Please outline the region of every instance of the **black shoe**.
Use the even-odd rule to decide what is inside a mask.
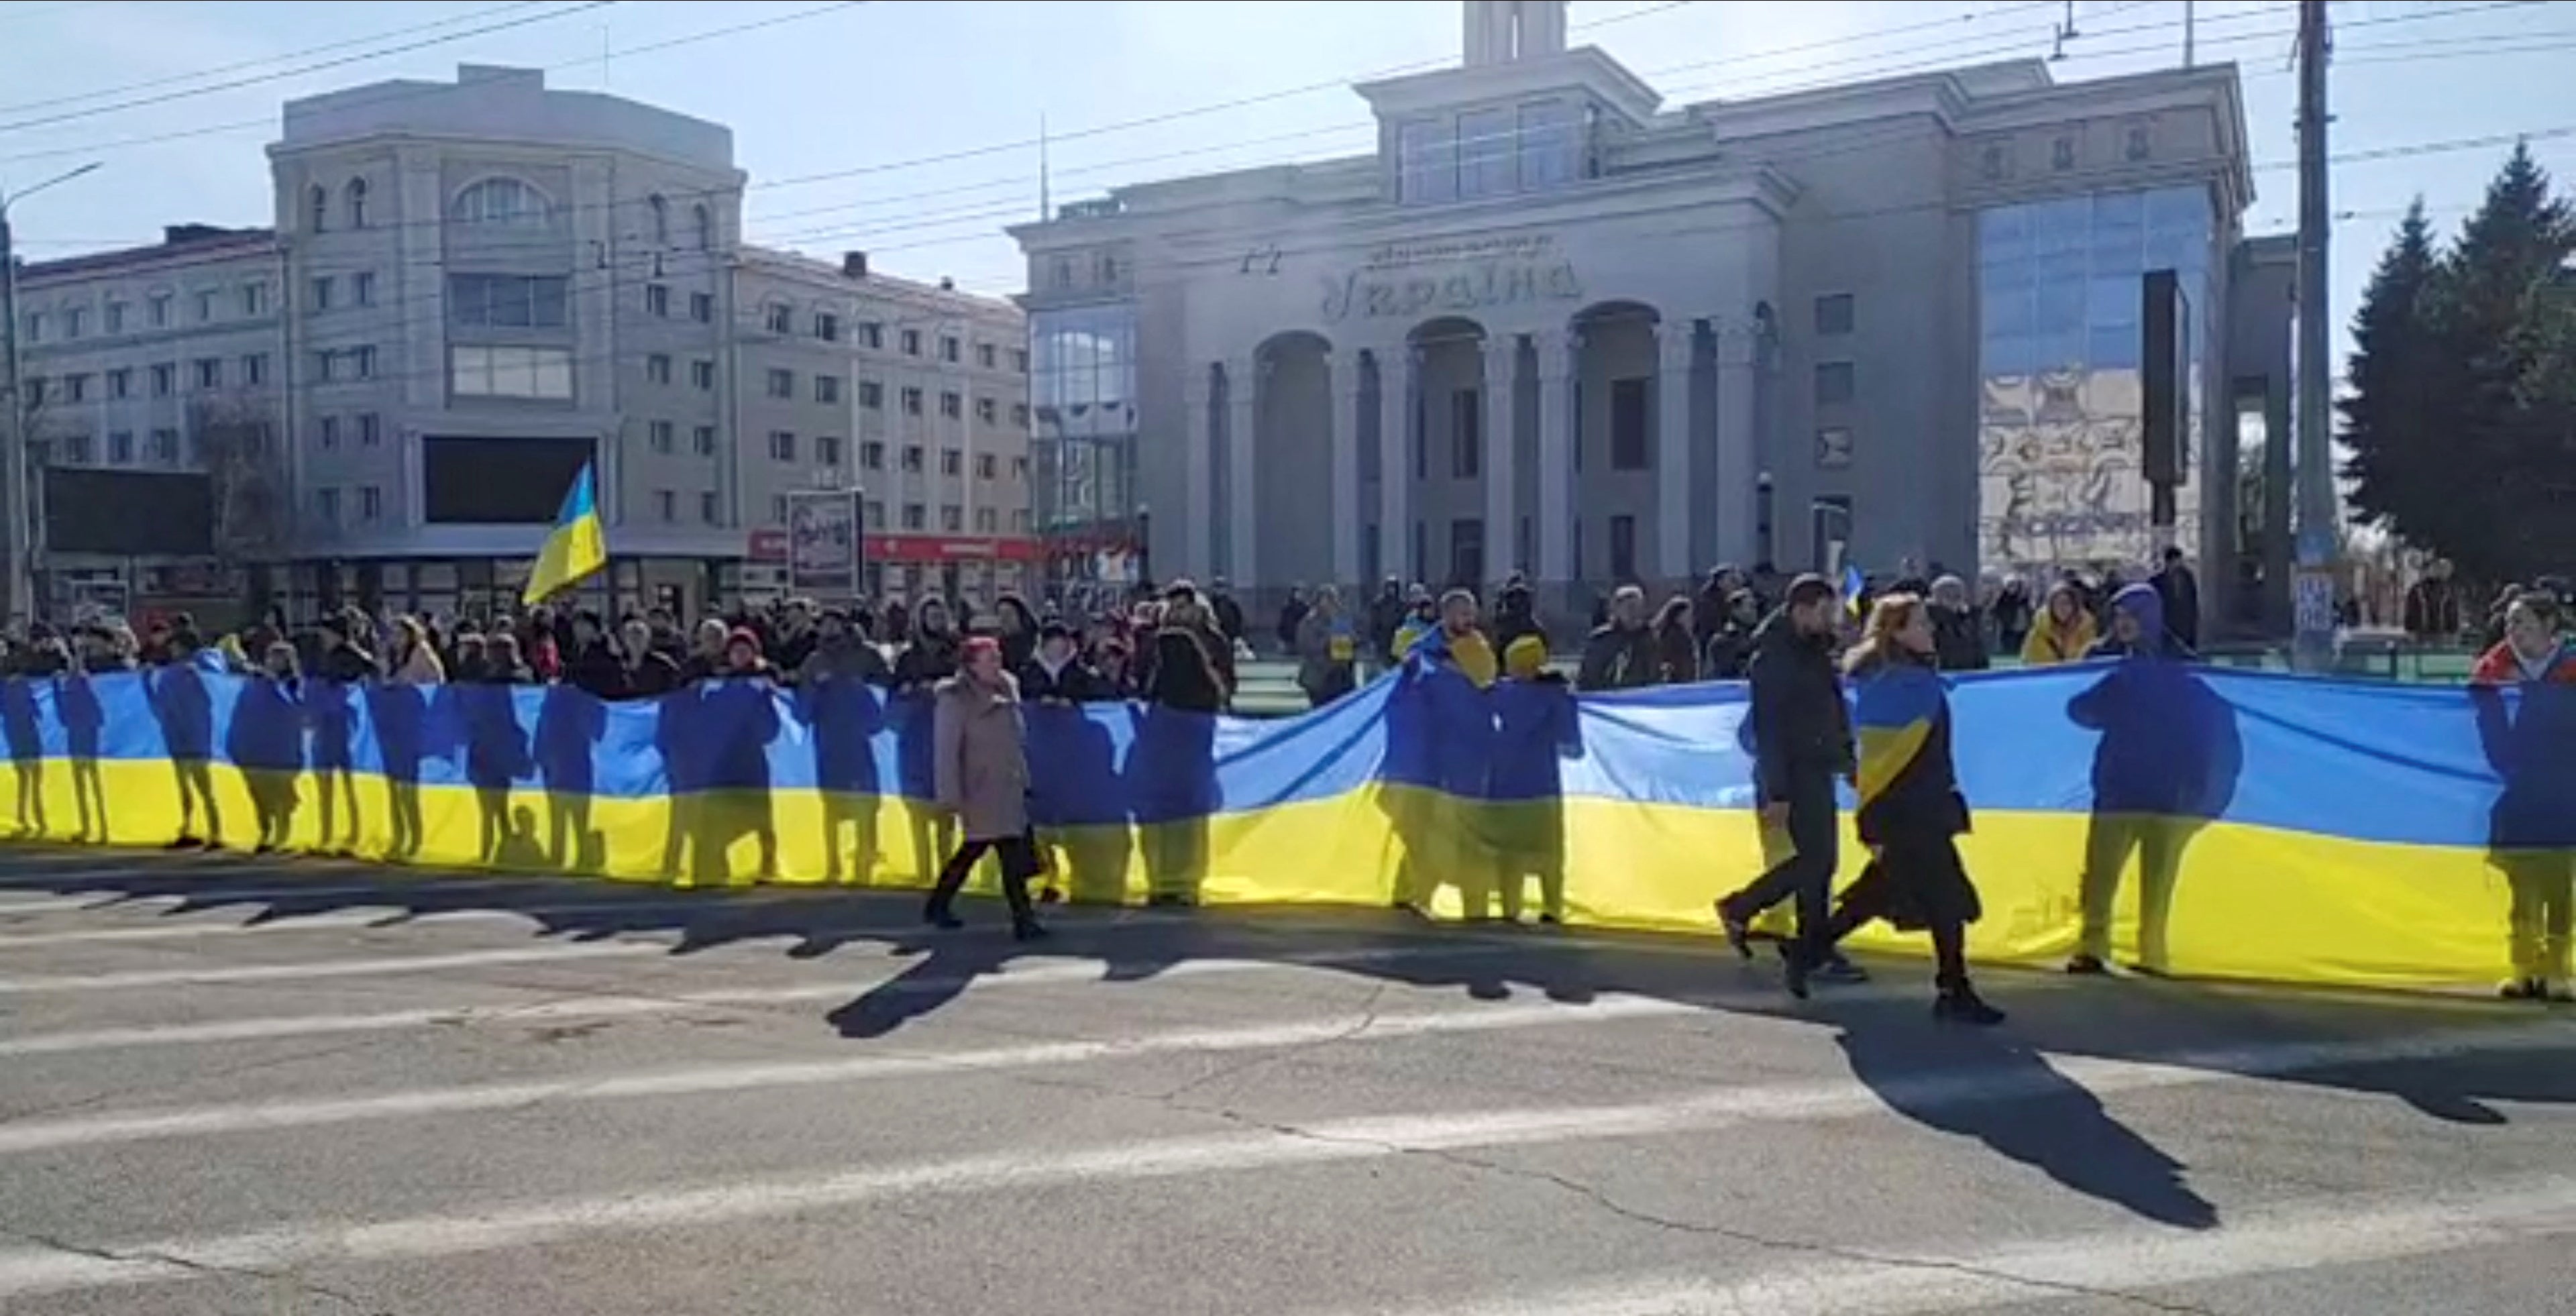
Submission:
[[[964,923],[949,910],[943,907],[932,907],[924,910],[923,921],[928,925],[943,930],[957,930],[964,927]]]
[[[1803,951],[1794,946],[1784,944],[1782,953],[1784,986],[1793,998],[1804,1001],[1810,998],[1809,980],[1812,967]]]
[[[1047,939],[1050,935],[1050,931],[1032,919],[1015,922],[1012,928],[1012,936],[1015,941],[1024,943]]]
[[[1732,914],[1725,899],[1714,903],[1715,913],[1728,944],[1745,960],[1751,960],[1754,954],[1750,942],[1750,921]]]
[[[2519,977],[2508,981],[2499,988],[2498,997],[2507,1000],[2546,1000],[2546,989],[2542,979],[2535,977]]]
[[[2069,975],[2084,976],[2105,976],[2109,974],[2109,967],[2100,957],[2084,953],[2079,953],[2069,959],[2064,969]]]
[[[1824,961],[1813,969],[1810,975],[1813,980],[1829,984],[1850,985],[1863,984],[1870,980],[1867,972],[1837,952],[1830,952]]]
[[[1934,1018],[1940,1021],[1980,1027],[1989,1027],[2001,1024],[2006,1018],[2005,1013],[1983,1001],[1970,986],[1963,985],[1943,990],[1936,1000],[1933,1009]]]

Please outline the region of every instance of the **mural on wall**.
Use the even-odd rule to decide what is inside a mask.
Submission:
[[[2074,369],[1986,377],[1980,382],[1980,555],[1988,569],[2037,576],[2061,567],[2148,563],[2157,552],[2142,461],[2143,389],[2139,371]],[[2199,511],[2196,485],[2187,482],[2177,493],[2176,541],[2188,545],[2197,542]]]

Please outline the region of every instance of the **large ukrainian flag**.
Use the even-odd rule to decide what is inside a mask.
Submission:
[[[598,512],[592,464],[586,462],[565,496],[555,524],[543,545],[523,593],[523,604],[532,606],[607,565],[604,525]]]

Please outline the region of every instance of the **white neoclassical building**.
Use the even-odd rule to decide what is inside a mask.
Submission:
[[[2184,69],[2060,86],[2032,59],[1679,110],[1597,48],[1568,48],[1563,3],[1481,0],[1463,5],[1465,58],[1458,67],[1357,86],[1380,125],[1374,153],[1120,188],[1013,231],[1028,256],[1034,513],[1058,579],[1224,575],[1265,602],[1292,585],[1405,579],[1487,585],[1517,569],[1563,600],[1629,581],[1674,586],[1721,562],[1817,567],[1846,552],[1873,566],[1914,558],[1963,570],[2144,557],[2158,538],[2236,525],[2187,479],[2173,527],[2153,526],[2139,440],[2141,277],[2173,268],[2186,303],[2193,466],[2235,460],[2225,309],[2232,255],[2250,187],[2235,70]]]

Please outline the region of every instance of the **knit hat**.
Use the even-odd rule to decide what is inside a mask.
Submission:
[[[728,648],[737,645],[747,646],[755,656],[761,656],[763,652],[763,645],[757,633],[748,627],[735,627],[727,634],[726,643]]]
[[[1548,655],[1545,641],[1534,635],[1523,635],[1507,644],[1504,655],[1505,675],[1518,680],[1530,680],[1545,670]]]

